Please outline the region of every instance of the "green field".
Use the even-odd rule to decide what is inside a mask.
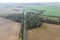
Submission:
[[[25,10],[26,12],[33,11],[30,9],[42,10],[46,10],[43,15],[57,16],[60,17],[60,5],[55,6],[57,5],[25,5],[24,8],[25,6]]]

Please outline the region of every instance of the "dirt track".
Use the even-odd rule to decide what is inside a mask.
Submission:
[[[28,30],[27,35],[27,39],[30,40],[60,40],[60,25],[49,24],[47,23],[42,23],[42,26],[39,28],[34,29],[30,30]]]
[[[0,18],[0,40],[18,40],[18,37],[21,26],[21,24],[16,22],[11,21],[3,18]]]

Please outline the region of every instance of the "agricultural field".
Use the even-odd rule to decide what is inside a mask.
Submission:
[[[20,14],[23,13],[23,7],[19,5],[11,5],[13,4],[9,5],[7,4],[4,4],[0,5],[0,16],[4,16],[3,17],[10,15]]]
[[[20,17],[23,16],[22,12],[23,13],[23,6],[22,5],[19,5],[17,4],[17,5],[16,4],[10,4],[8,5],[8,4],[0,4],[0,17],[6,18],[6,19],[13,20],[13,21],[21,22],[21,21],[19,21],[19,20],[24,19]],[[18,20],[18,21],[17,20]]]
[[[21,21],[19,20],[21,15],[19,15],[23,13],[23,7],[19,5],[13,5],[3,4],[5,5],[0,5],[0,40],[18,40],[20,38],[18,37],[22,37],[20,35],[21,27],[21,23],[20,23],[15,20]]]
[[[0,29],[1,31],[0,32],[1,32],[0,40],[4,40],[6,38],[7,39],[8,38],[8,40],[13,40],[14,39],[14,40],[18,40],[17,38],[19,36],[19,40],[22,39],[22,34],[21,34],[21,38],[19,33],[21,31],[20,28],[23,29],[23,27],[21,28],[21,24],[22,22],[21,21],[23,21],[23,16],[25,15],[23,14],[23,8],[24,8],[24,12],[33,12],[34,10],[31,9],[36,9],[36,10],[45,10],[44,13],[42,14],[42,17],[44,21],[47,21],[48,20],[50,22],[51,21],[52,22],[53,21],[53,22],[59,22],[60,23],[60,4],[59,5],[56,4],[56,5],[49,5],[49,4],[38,4],[38,5],[33,5],[33,4],[23,4],[24,6],[21,5],[20,4],[10,5],[7,4],[7,5],[0,5],[0,17],[2,17],[2,18],[0,18],[0,21],[1,23],[0,23],[1,29]],[[36,28],[35,29],[33,28],[33,29],[29,29],[29,30],[27,30],[27,38],[28,40],[60,40],[60,31],[59,30],[60,30],[60,25],[50,24],[49,23],[44,23],[42,22],[42,25],[39,28]],[[28,21],[32,19],[34,19],[33,21],[30,21],[31,25],[33,25],[33,22],[35,24],[35,22],[37,23],[38,22],[40,23],[41,20],[40,19],[38,19],[38,17],[41,18],[41,16],[39,15],[37,16],[36,15],[33,17],[30,15],[31,17],[29,18],[27,17],[28,18]],[[17,33],[13,35],[12,33]],[[34,21],[36,19],[37,21]],[[38,20],[40,20],[39,22]],[[10,38],[8,38],[9,36]],[[56,18],[59,17],[59,18]],[[46,15],[44,16],[44,15]],[[52,16],[50,17],[50,16]],[[56,16],[54,17],[54,16]],[[5,19],[5,18],[7,18]],[[30,19],[30,18],[32,18]],[[17,21],[19,21],[17,22]],[[6,23],[4,24],[4,23]],[[35,25],[34,26],[35,27]],[[14,27],[12,28],[12,27]],[[10,30],[12,30],[10,31]],[[10,33],[10,32],[12,32]],[[6,33],[4,34],[4,33]],[[1,37],[1,36],[3,36]],[[4,37],[2,38],[2,37]],[[10,39],[10,38],[12,38]],[[19,5],[20,5],[20,6]],[[37,12],[36,12],[37,13]],[[30,13],[29,13],[30,14]],[[32,14],[33,15],[33,14]],[[36,17],[36,18],[35,17]],[[12,20],[11,20],[12,19]],[[38,19],[38,20],[37,19]],[[29,22],[28,22],[29,23]],[[16,23],[16,24],[15,24]],[[2,24],[3,24],[3,25]],[[30,25],[30,24],[29,24]],[[38,24],[37,24],[38,25]],[[28,27],[28,26],[27,26]],[[19,32],[18,31],[19,31]],[[7,34],[8,34],[8,35]],[[19,35],[18,34],[19,34]],[[5,36],[4,35],[5,35]],[[7,36],[6,35],[7,35]],[[11,36],[11,37],[10,36]],[[15,39],[16,38],[16,39]]]
[[[31,9],[40,10],[45,10],[42,15],[43,19],[43,21],[48,22],[46,21],[53,23],[58,24],[56,23],[60,24],[60,6],[59,8],[60,5],[58,4],[46,4],[36,5],[30,4],[32,5],[25,5],[24,7],[26,12],[32,11],[33,12],[35,11]],[[46,16],[48,17],[43,17]],[[36,12],[37,12],[37,11],[36,10]]]
[[[59,16],[60,18],[60,6],[59,8],[60,5],[26,5],[25,8],[26,13],[27,12],[32,11],[34,11],[30,9],[42,10],[46,10],[43,15],[47,15],[54,16]]]
[[[21,28],[21,24],[17,22],[16,22],[3,18],[0,17],[0,40],[18,40],[19,35]]]
[[[27,31],[27,40],[60,40],[60,25],[51,24],[47,23],[42,23],[41,27],[33,29],[31,29]]]

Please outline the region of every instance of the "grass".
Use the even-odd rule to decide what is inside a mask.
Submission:
[[[33,10],[30,9],[42,10],[46,10],[43,15],[48,15],[55,16],[59,16],[60,18],[60,7],[58,7],[59,5],[58,6],[54,5],[25,5],[27,6],[23,6],[25,7],[25,11],[28,12]]]

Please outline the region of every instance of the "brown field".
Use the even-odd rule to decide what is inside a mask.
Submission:
[[[18,40],[19,32],[20,32],[21,24],[20,23],[14,22],[13,21],[2,18],[0,18],[0,40]]]
[[[38,28],[32,29],[27,31],[27,40],[60,40],[60,25],[50,24],[46,23],[42,23],[42,26]]]

